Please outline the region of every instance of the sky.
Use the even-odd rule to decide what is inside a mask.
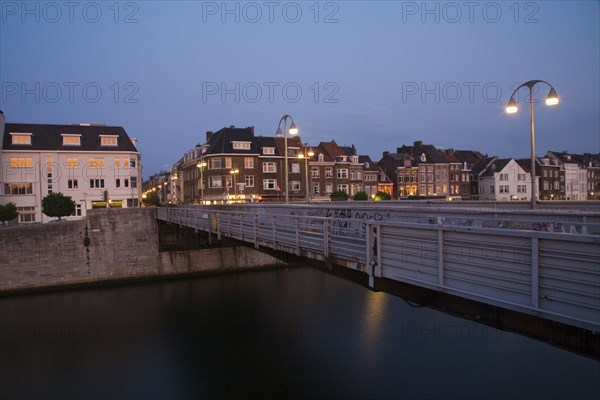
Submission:
[[[340,145],[356,145],[358,152],[378,161],[384,153],[418,140],[442,148],[471,149],[502,157],[530,157],[530,138],[527,88],[514,95],[520,107],[518,114],[508,115],[503,111],[514,90],[524,82],[539,78],[555,87],[561,104],[549,108],[544,102],[550,87],[541,83],[535,86],[534,101],[536,154],[541,157],[547,150],[600,153],[600,3],[596,1],[283,1],[69,1],[0,1],[0,107],[8,122],[63,124],[94,123],[123,126],[130,136],[138,138],[144,177],[169,168],[188,150],[205,140],[205,133],[233,125],[240,127],[254,126],[257,135],[274,136],[282,115],[291,114],[306,144],[335,140]]]

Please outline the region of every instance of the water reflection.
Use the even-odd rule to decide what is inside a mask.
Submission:
[[[0,299],[0,398],[74,398],[79,399],[146,398],[331,398],[352,399],[375,398],[597,398],[600,393],[600,363],[540,342],[424,308],[412,307],[398,297],[370,290],[315,269],[301,267],[275,271],[266,271],[5,298]]]

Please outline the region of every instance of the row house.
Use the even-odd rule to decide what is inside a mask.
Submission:
[[[393,197],[393,183],[376,163],[374,163],[368,155],[359,155],[359,161],[363,166],[363,190],[370,198],[374,198],[378,192],[383,192]]]
[[[141,196],[141,171],[140,154],[136,147],[136,139],[130,138],[122,127],[90,124],[62,125],[15,123],[5,123],[4,114],[0,113],[0,131],[3,135],[0,157],[0,204],[11,202],[16,204],[19,215],[19,222],[47,222],[51,219],[42,213],[41,203],[43,198],[50,193],[60,192],[72,198],[76,205],[75,211],[71,217],[85,217],[87,209],[110,207],[138,207]]]
[[[328,200],[330,195],[335,191],[342,191],[352,196],[361,191],[364,191],[363,170],[363,165],[360,161],[360,157],[356,153],[354,146],[347,148],[339,146],[334,140],[330,142],[322,142],[317,146],[311,148],[313,155],[309,162],[310,176],[311,196],[312,200],[317,201]]]
[[[588,200],[600,200],[600,154],[591,154],[587,153],[583,155],[583,159],[587,167]]]
[[[527,201],[531,199],[531,178],[529,173],[514,159],[500,159],[495,156],[490,159],[485,159],[473,169],[477,174],[477,178],[479,194],[478,200],[501,201]]]
[[[546,157],[560,165],[564,173],[564,194],[561,200],[587,200],[591,195],[590,187],[588,185],[588,169],[589,161],[586,165],[586,160],[593,160],[593,155],[588,156],[573,154],[566,152],[548,151]],[[592,164],[592,180],[594,180],[593,176],[593,161]]]
[[[552,160],[546,157],[535,159],[536,163],[535,171],[538,184],[537,183],[538,200],[565,200],[565,172],[558,164],[556,159]],[[531,171],[531,159],[519,159],[516,160],[526,173],[530,175]]]
[[[302,183],[306,181],[305,163],[298,157],[303,147],[299,137],[288,138],[288,185],[284,185],[285,177],[285,141],[283,137],[271,137],[255,136],[254,127],[238,128],[231,126],[215,132],[210,131],[206,132],[206,142],[197,146],[185,154],[183,159],[177,164],[176,183],[182,193],[181,200],[186,203],[206,202],[211,203],[268,201],[282,200],[288,189],[290,201],[298,201],[306,198],[305,187]]]
[[[483,154],[477,151],[469,150],[458,150],[448,149],[443,152],[443,154],[451,154],[453,158],[459,161],[460,167],[454,163],[454,170],[451,165],[451,171],[450,186],[455,186],[454,192],[453,194],[451,188],[451,196],[460,195],[461,200],[470,200],[478,193],[473,187],[474,176],[472,171],[473,167],[486,157]],[[456,185],[458,185],[459,189],[458,193],[456,191]]]

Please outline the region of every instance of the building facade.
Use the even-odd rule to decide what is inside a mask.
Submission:
[[[47,222],[53,219],[42,213],[41,200],[50,193],[60,192],[70,197],[75,201],[76,209],[72,217],[85,217],[87,209],[107,207],[119,208],[124,207],[138,207],[141,194],[141,173],[140,154],[136,147],[136,140],[130,138],[122,127],[99,125],[63,125],[6,123],[2,121],[3,135],[2,149],[0,155],[0,203],[5,204],[11,202],[15,203],[19,212],[19,222]]]

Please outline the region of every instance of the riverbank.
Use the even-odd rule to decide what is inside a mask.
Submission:
[[[277,259],[244,246],[227,246],[160,251],[159,230],[154,208],[132,208],[128,209],[112,209],[90,210],[85,219],[55,223],[13,227],[0,229],[0,295],[29,291],[125,281],[151,279],[173,276],[274,266],[280,263]]]

